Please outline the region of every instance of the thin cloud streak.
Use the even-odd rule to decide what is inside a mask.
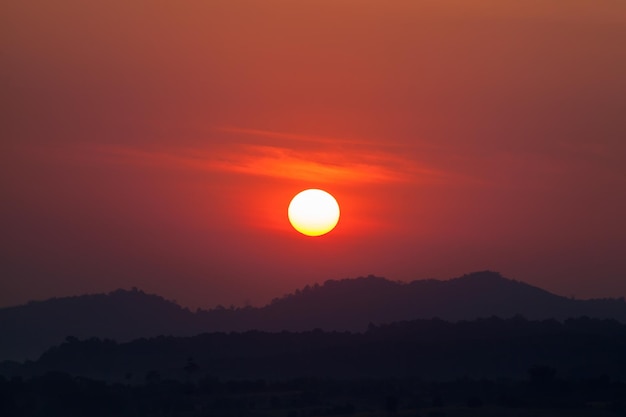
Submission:
[[[408,182],[423,183],[444,182],[450,179],[450,175],[438,170],[427,167],[420,167],[412,161],[378,151],[368,152],[350,152],[348,156],[343,152],[312,152],[300,151],[278,146],[266,146],[239,144],[222,149],[206,150],[197,149],[153,150],[116,146],[99,146],[92,149],[105,161],[112,163],[121,163],[148,166],[160,166],[208,171],[225,172],[293,180],[314,181],[324,183],[336,182],[353,183],[375,183]]]
[[[221,169],[244,173],[322,182],[381,183],[396,182],[414,183],[418,184],[456,182],[476,182],[476,180],[460,174],[434,168],[431,165],[402,156],[402,148],[406,151],[418,149],[441,152],[442,150],[451,151],[447,147],[421,143],[416,141],[409,144],[391,140],[383,141],[373,141],[366,139],[345,138],[236,127],[218,127],[217,131],[244,136],[244,142],[230,159],[231,165],[223,164]],[[249,138],[273,139],[274,146],[253,145]],[[316,151],[297,149],[294,145],[311,144],[317,148],[322,147],[326,151]]]
[[[217,127],[215,131],[228,133],[251,137],[256,137],[283,140],[287,142],[295,142],[308,143],[322,145],[363,147],[371,149],[392,149],[397,150],[401,148],[408,148],[427,149],[439,151],[452,151],[451,147],[429,143],[425,141],[414,141],[410,143],[402,143],[392,140],[383,141],[379,140],[377,141],[365,139],[345,138],[300,134],[269,130],[234,127]]]
[[[234,142],[223,139],[206,147],[145,147],[118,145],[85,145],[62,148],[30,149],[29,154],[39,153],[78,163],[93,162],[105,164],[118,164],[139,167],[156,167],[237,174],[281,179],[322,183],[365,184],[412,183],[417,185],[457,183],[476,183],[475,179],[459,173],[441,169],[413,159],[400,152],[381,149],[381,146],[364,146],[365,142],[249,129],[232,129],[227,131],[275,139],[271,145],[260,144],[256,141]],[[313,143],[315,150],[310,147],[291,146],[279,139],[293,140]],[[336,145],[340,144],[344,146],[330,146],[331,142]]]
[[[275,139],[319,144],[336,145],[371,146],[378,148],[385,147],[398,147],[399,145],[389,142],[377,142],[360,139],[352,139],[300,134],[268,130],[244,128],[232,127],[221,127],[216,129],[217,131],[238,134],[248,136],[252,136]]]
[[[209,165],[214,169],[256,175],[268,176],[278,178],[325,182],[372,183],[380,183],[404,181],[412,181],[412,168],[410,162],[397,158],[381,158],[377,153],[351,153],[349,157],[339,152],[305,152],[277,146],[265,146],[245,145],[234,151],[225,155],[218,161],[210,161]]]

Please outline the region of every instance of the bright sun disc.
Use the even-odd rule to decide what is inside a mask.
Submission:
[[[318,189],[308,189],[299,193],[292,199],[288,209],[288,217],[290,222],[295,229],[301,233],[308,236],[318,236],[323,235],[331,231],[338,223],[340,212],[338,203],[333,196],[325,191]]]

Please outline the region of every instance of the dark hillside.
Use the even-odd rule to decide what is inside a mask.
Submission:
[[[221,308],[191,312],[164,298],[134,289],[130,291],[118,290],[113,293],[53,299],[0,310],[0,360],[9,359],[17,360],[34,359],[48,347],[62,342],[67,336],[108,338],[121,342],[143,337],[168,336],[188,336],[204,332],[253,330],[279,332],[284,330],[301,331],[316,329],[361,332],[371,323],[380,324],[408,320],[438,318],[449,321],[468,320],[494,316],[505,318],[520,315],[529,319],[564,319],[583,316],[613,319],[626,323],[626,304],[623,299],[575,300],[556,295],[524,283],[505,278],[497,273],[486,271],[469,274],[447,281],[421,280],[408,283],[396,282],[373,276],[351,279],[326,281],[323,285],[307,286],[291,294],[275,299],[265,307]]]
[[[371,327],[364,333],[330,332],[320,331],[271,333],[254,331],[239,333],[209,333],[191,337],[160,337],[123,343],[98,339],[77,340],[71,338],[60,346],[47,350],[38,361],[21,365],[6,362],[0,371],[9,377],[16,375],[28,377],[54,371],[93,378],[142,383],[150,373],[181,380],[203,376],[231,379],[285,379],[302,377],[335,378],[422,378],[426,380],[454,380],[460,378],[524,378],[531,367],[538,366],[550,367],[566,378],[595,378],[603,375],[626,382],[626,325],[614,321],[585,318],[571,319],[561,322],[555,320],[531,321],[518,317],[509,319],[492,318],[452,323],[436,319],[403,322]]]
[[[190,335],[198,333],[199,329],[195,325],[194,314],[178,305],[159,296],[147,294],[141,291],[134,289],[130,291],[117,290],[110,293],[61,298],[32,302],[22,306],[0,309],[0,332],[3,336],[0,340],[0,358],[22,359],[27,358],[35,359],[46,347],[61,343],[68,336],[83,338],[96,337],[126,340],[144,336],[171,335]]]

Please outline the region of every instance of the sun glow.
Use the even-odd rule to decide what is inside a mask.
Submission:
[[[290,222],[295,229],[301,233],[308,236],[321,236],[331,231],[338,223],[340,212],[338,203],[332,195],[325,191],[318,189],[308,189],[299,193],[292,199],[288,209],[288,217]]]

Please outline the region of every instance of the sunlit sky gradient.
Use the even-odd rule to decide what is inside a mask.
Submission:
[[[0,17],[1,44],[0,253],[0,306],[36,299],[137,286],[192,307],[263,302],[309,283],[372,274],[399,280],[451,277],[488,268],[561,294],[580,298],[626,295],[626,2],[619,0],[368,0],[198,0],[164,1],[4,0]],[[291,229],[286,215],[290,198],[305,188],[325,188],[340,201],[342,216],[336,229],[324,237],[308,238]]]

